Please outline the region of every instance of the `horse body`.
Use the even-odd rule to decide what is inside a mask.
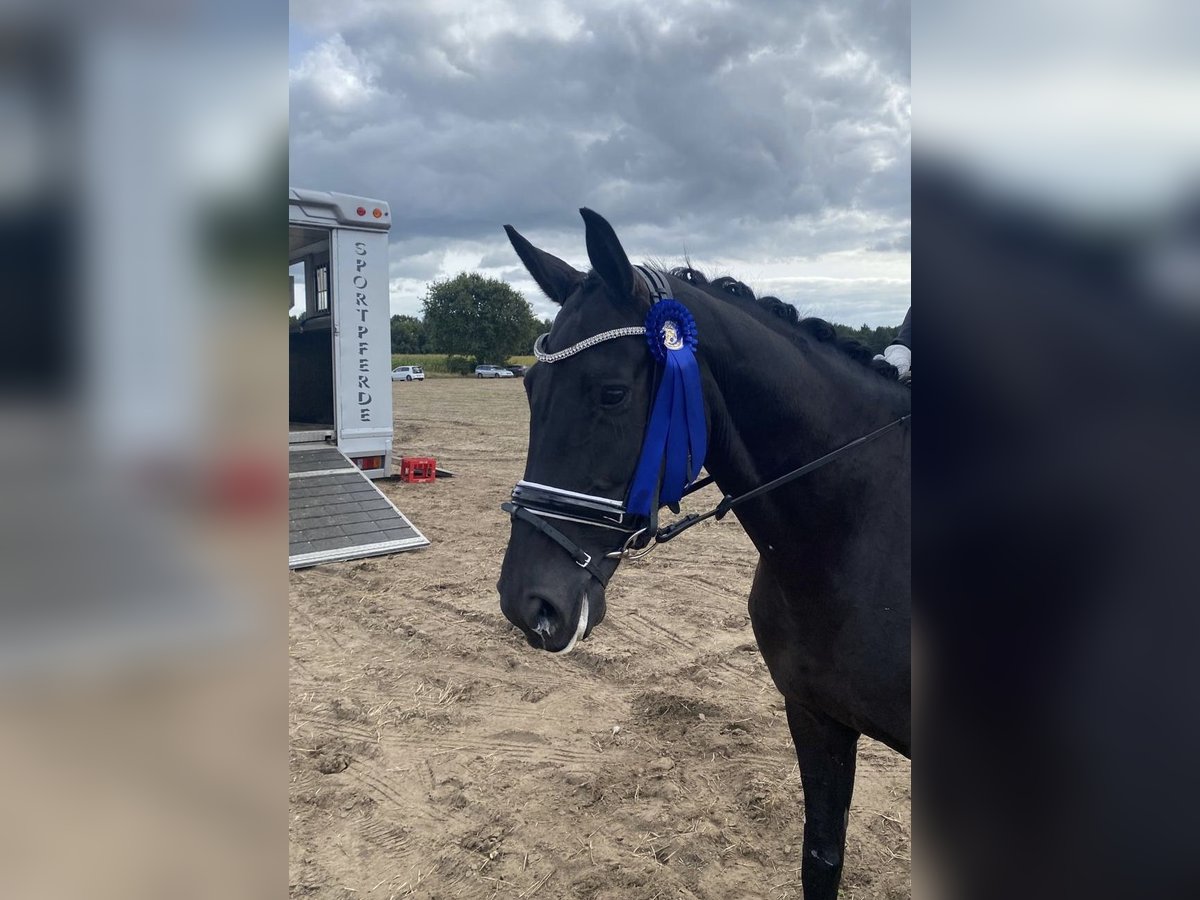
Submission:
[[[778,689],[787,699],[816,708],[907,755],[910,747],[910,502],[907,435],[863,447],[833,465],[735,510],[761,558],[748,605],[758,644]],[[909,389],[895,386],[811,338],[782,336],[747,309],[698,293],[688,297],[702,333],[721,337],[701,344],[698,353],[711,379],[705,395],[722,398],[709,408],[713,437],[706,466],[724,494],[740,494],[909,411]]]
[[[867,734],[908,756],[910,744],[910,518],[908,429],[903,429],[808,476],[738,507],[735,513],[761,555],[748,604],[754,631],[771,676],[785,700],[806,799],[802,879],[808,900],[832,900],[837,896],[859,734]],[[909,389],[890,383],[815,334],[773,315],[750,297],[729,296],[676,279],[671,286],[696,321],[700,342],[697,349],[709,435],[706,467],[725,495],[743,493],[909,412]],[[649,407],[654,372],[644,345],[630,339],[583,352],[562,366],[535,365],[526,379],[532,407],[527,480],[616,499],[628,486]],[[606,559],[601,583],[526,523],[515,520],[498,587],[505,614],[535,646],[559,650],[573,646],[572,632],[586,636],[605,615],[604,586],[617,564]],[[611,328],[636,324],[649,306],[609,223],[585,210],[592,275],[587,277],[508,231],[520,257],[548,296],[564,304],[550,338],[560,348]],[[585,525],[560,522],[563,533],[598,557],[612,548],[612,539]]]

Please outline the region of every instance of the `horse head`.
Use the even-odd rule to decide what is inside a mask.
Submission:
[[[512,531],[497,586],[504,615],[521,630],[532,646],[554,652],[567,652],[605,617],[605,587],[620,561],[614,555],[649,523],[625,511],[627,493],[638,463],[655,379],[655,362],[640,331],[652,303],[650,291],[636,273],[610,224],[592,210],[582,209],[592,273],[585,275],[560,259],[535,247],[510,226],[505,229],[519,257],[543,292],[561,306],[551,333],[538,339],[538,360],[524,380],[530,409],[529,449],[524,477],[514,494]],[[616,331],[624,332],[571,353],[581,342]]]

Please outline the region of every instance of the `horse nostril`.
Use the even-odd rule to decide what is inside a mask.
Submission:
[[[534,632],[542,635],[543,639],[550,636],[553,632],[557,615],[556,611],[553,606],[544,600],[539,599],[537,613],[535,617],[533,629]]]

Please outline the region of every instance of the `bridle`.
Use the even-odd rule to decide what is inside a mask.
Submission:
[[[500,507],[515,520],[524,521],[566,550],[576,563],[605,586],[608,579],[590,554],[547,520],[565,521],[616,532],[624,536],[621,547],[604,555],[610,559],[637,559],[651,551],[657,528],[657,504],[653,505],[650,517],[632,514],[628,508],[628,490],[624,502],[543,484],[521,480],[514,487],[510,500]],[[541,334],[534,343],[534,355],[539,364],[556,364],[604,342],[625,337],[645,337],[647,329],[644,325],[617,328],[594,335],[552,354],[543,349],[548,334]],[[644,266],[633,266],[634,272],[648,290],[653,305],[672,296],[665,275]]]
[[[773,480],[738,496],[726,495],[717,506],[702,514],[690,514],[662,528],[657,524],[658,496],[650,506],[649,516],[629,512],[629,490],[624,501],[587,494],[521,479],[514,488],[510,500],[500,507],[514,519],[524,521],[564,549],[576,563],[606,587],[608,578],[590,554],[547,520],[563,521],[613,531],[626,536],[620,548],[606,553],[606,559],[642,559],[655,548],[708,518],[721,519],[732,509],[831,463],[844,453],[875,440],[910,420],[909,413]],[[538,337],[534,345],[534,355],[539,363],[555,364],[602,343],[624,337],[647,336],[645,325],[617,328],[594,335],[560,351],[549,353],[543,349],[548,333]],[[663,274],[643,266],[633,266],[634,272],[649,290],[652,305],[671,298],[670,288]],[[710,475],[694,481],[682,490],[683,497],[710,485],[714,478]]]

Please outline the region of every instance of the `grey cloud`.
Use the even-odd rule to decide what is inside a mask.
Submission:
[[[477,266],[482,269],[493,269],[511,267],[515,258],[514,252],[506,240],[502,248],[489,251],[482,256]]]
[[[845,250],[907,246],[909,230],[908,4],[880,2],[826,6],[756,1],[725,5],[574,3],[566,14],[558,4],[375,3],[350,1],[339,5],[293,2],[293,15],[309,30],[333,40],[323,56],[292,61],[292,179],[295,184],[382,196],[394,205],[393,276],[423,277],[438,252],[478,243],[481,267],[504,267],[515,259],[499,228],[511,222],[539,245],[583,266],[579,206],[592,206],[613,222],[632,256],[762,259],[804,258]]]

